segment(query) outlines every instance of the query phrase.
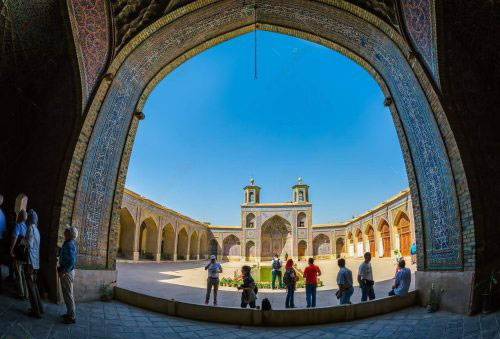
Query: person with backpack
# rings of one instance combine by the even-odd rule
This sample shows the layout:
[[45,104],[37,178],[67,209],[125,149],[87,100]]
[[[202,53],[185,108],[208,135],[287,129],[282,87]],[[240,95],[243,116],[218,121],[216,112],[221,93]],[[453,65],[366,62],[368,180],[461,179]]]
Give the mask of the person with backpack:
[[272,261],[272,289],[276,289],[275,284],[276,278],[278,278],[279,286],[280,290],[282,287],[282,273],[281,269],[282,267],[282,263],[280,259],[278,254],[275,254],[275,256]]
[[26,239],[28,247],[28,256],[26,264],[24,266],[24,272],[28,290],[29,292],[29,298],[31,305],[30,316],[37,318],[41,318],[41,315],[44,311],[37,283],[37,276],[39,268],[40,256],[39,258],[40,242],[40,234],[37,226],[38,222],[38,216],[34,210],[31,209],[28,211]]
[[304,272],[304,276],[306,280],[306,298],[307,308],[312,307],[316,307],[316,298],[317,282],[318,278],[317,277],[321,275],[321,271],[318,266],[314,265],[314,259],[309,257],[308,261],[309,265],[305,268]]
[[285,266],[285,272],[283,277],[283,281],[287,289],[287,293],[285,303],[285,308],[295,308],[294,301],[294,292],[296,287],[296,283],[298,279],[298,275],[293,265],[294,264],[292,259],[288,259]]
[[12,233],[12,236],[10,250],[10,255],[14,262],[14,269],[17,282],[17,291],[19,299],[27,300],[28,293],[26,283],[23,266],[26,258],[22,258],[26,248],[25,238],[26,236],[27,228],[26,226],[27,214],[25,210],[21,210],[18,215],[16,225]]
[[256,301],[257,297],[256,294],[257,288],[255,284],[254,280],[251,275],[251,267],[247,265],[244,265],[241,270],[242,272],[242,279],[243,281],[241,285],[237,287],[238,290],[242,290],[241,304],[241,308],[246,308],[248,304],[250,308],[256,308]]

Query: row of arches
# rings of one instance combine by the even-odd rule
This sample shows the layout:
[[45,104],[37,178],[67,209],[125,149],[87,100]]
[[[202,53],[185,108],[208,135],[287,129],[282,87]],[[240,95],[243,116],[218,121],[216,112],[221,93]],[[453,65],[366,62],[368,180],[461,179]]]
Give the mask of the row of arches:
[[[245,222],[245,227],[248,228],[255,228],[256,226],[256,217],[254,213],[249,213],[246,215]],[[297,216],[297,227],[307,227],[307,217],[306,213],[302,212],[300,212]]]
[[[376,230],[369,223],[364,230],[357,228],[353,231],[348,231],[347,238],[348,256],[362,256],[366,252],[370,252],[373,257],[390,257],[392,249],[399,249],[402,256],[409,256],[411,247],[414,241],[412,235],[410,219],[405,212],[399,211],[394,221],[392,228],[385,219],[381,219]],[[378,254],[376,251],[378,247]]]
[[139,226],[139,228],[136,232],[136,223],[127,208],[120,209],[120,225],[118,251],[118,255],[124,258],[130,259],[171,260],[204,259],[207,254],[207,237],[205,233],[194,231],[189,236],[187,230],[183,227],[177,233],[171,224],[167,224],[162,228],[160,232],[156,223],[151,217],[146,218]]

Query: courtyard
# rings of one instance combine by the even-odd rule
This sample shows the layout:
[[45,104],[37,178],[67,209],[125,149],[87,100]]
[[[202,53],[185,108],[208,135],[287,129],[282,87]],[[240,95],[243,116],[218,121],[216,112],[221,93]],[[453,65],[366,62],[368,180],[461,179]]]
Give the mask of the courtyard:
[[[118,275],[117,286],[129,290],[165,299],[172,299],[190,303],[203,304],[206,288],[207,273],[204,268],[208,261],[193,261],[163,262],[159,263],[143,261],[139,263],[133,263],[118,261],[117,266]],[[338,268],[336,260],[318,260],[314,263],[319,266],[322,271],[320,278],[325,285],[318,288],[317,306],[330,306],[338,304],[334,294],[337,288],[336,279]],[[375,293],[377,297],[386,297],[394,281],[395,265],[393,260],[387,259],[373,259],[372,264],[375,282]],[[232,307],[239,305],[241,294],[235,288],[227,287],[219,287],[218,300],[219,306]],[[285,290],[260,289],[258,295],[258,305],[265,297],[270,300],[274,309],[284,309]],[[220,277],[234,277],[235,273],[240,274],[239,270],[243,264],[253,265],[255,263],[237,262],[222,262],[223,272]],[[353,279],[356,280],[357,270],[363,259],[346,259],[346,266],[353,271]],[[297,307],[305,307],[305,289],[301,288],[297,290],[295,297]],[[361,292],[360,288],[356,288],[352,298],[352,302],[360,302]],[[298,267],[302,269],[306,266],[306,261],[300,261]],[[416,266],[410,265],[410,269],[414,272]],[[414,278],[410,290],[414,289]],[[354,286],[358,286],[357,281],[354,281]],[[407,264],[411,263],[408,257]]]

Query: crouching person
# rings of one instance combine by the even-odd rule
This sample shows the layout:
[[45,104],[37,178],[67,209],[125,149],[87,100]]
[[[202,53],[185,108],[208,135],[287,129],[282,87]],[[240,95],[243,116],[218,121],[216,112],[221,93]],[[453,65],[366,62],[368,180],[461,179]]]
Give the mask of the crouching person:
[[256,301],[257,297],[255,292],[256,288],[255,283],[251,275],[251,267],[246,265],[242,267],[242,277],[243,281],[242,285],[238,286],[238,290],[242,290],[241,305],[242,308],[246,308],[248,304],[250,308],[256,308]]
[[76,263],[76,247],[74,241],[78,234],[77,228],[68,225],[64,233],[65,240],[60,251],[58,274],[60,279],[63,298],[66,304],[67,312],[63,317],[63,324],[72,324],[76,322],[75,303],[73,293],[74,270]]

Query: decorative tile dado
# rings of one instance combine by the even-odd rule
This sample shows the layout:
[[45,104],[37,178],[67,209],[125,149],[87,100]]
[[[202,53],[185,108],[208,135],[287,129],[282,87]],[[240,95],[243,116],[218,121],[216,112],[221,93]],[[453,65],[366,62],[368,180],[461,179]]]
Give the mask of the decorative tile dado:
[[401,0],[401,3],[406,30],[410,36],[414,45],[419,53],[437,85],[439,86],[440,84],[438,65],[435,17],[435,0]]
[[308,230],[306,229],[298,229],[298,230],[297,234],[298,238],[307,238],[308,232]]

